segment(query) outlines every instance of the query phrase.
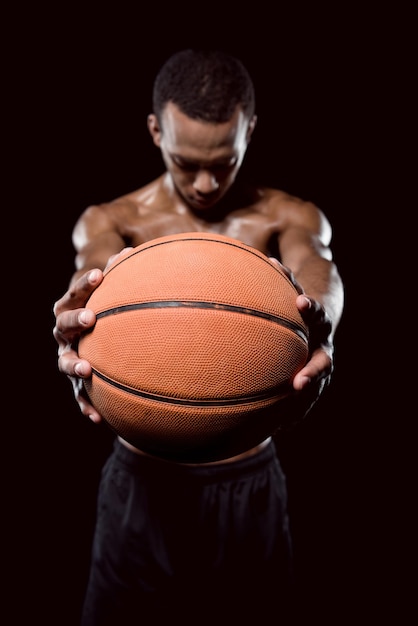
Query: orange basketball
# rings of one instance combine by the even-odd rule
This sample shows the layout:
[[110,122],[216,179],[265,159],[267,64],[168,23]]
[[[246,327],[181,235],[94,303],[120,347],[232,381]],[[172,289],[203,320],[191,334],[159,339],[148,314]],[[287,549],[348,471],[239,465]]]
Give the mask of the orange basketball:
[[292,393],[292,379],[305,363],[308,355],[307,328],[296,306],[297,291],[283,270],[256,249],[225,236],[203,233],[182,233],[158,238],[136,247],[126,256],[110,265],[101,284],[92,294],[87,304],[97,315],[96,325],[79,340],[79,355],[92,363],[93,376],[84,383],[92,403],[115,433],[148,453],[173,460],[194,462],[222,459],[252,447],[277,430],[285,416],[281,413],[282,401]]

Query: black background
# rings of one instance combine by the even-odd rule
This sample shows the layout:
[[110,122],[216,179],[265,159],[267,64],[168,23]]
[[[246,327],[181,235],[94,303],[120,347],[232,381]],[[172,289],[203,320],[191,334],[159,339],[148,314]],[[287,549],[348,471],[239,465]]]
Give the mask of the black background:
[[[6,210],[13,227],[13,271],[7,273],[19,308],[22,349],[9,351],[14,371],[21,372],[17,382],[14,376],[6,396],[12,403],[13,419],[6,428],[5,449],[10,480],[6,479],[6,519],[11,522],[5,545],[11,555],[9,581],[15,610],[29,612],[46,624],[76,624],[87,574],[98,477],[113,440],[107,429],[92,424],[79,413],[68,381],[57,371],[52,312],[53,302],[64,293],[74,267],[70,232],[76,219],[88,204],[106,201],[141,186],[163,171],[160,156],[147,133],[146,118],[151,109],[152,81],[161,64],[173,51],[190,46],[219,47],[240,57],[252,73],[256,89],[259,122],[243,166],[263,182],[315,202],[328,216],[334,228],[333,252],[346,286],[346,308],[336,339],[336,367],[332,383],[302,425],[276,440],[288,481],[290,514],[306,612],[335,624],[349,623],[360,611],[364,621],[403,610],[408,585],[404,570],[406,560],[399,524],[404,498],[404,481],[394,473],[405,460],[394,423],[400,410],[390,397],[394,381],[375,370],[387,359],[374,318],[381,277],[384,203],[380,189],[390,183],[380,166],[391,138],[388,98],[401,79],[395,70],[392,16],[316,9],[272,12],[258,5],[256,15],[237,8],[227,19],[220,6],[194,6],[186,10],[156,8],[126,12],[122,9],[76,10],[69,5],[60,16],[38,10],[13,20],[8,62],[10,116],[6,119],[12,200]],[[22,350],[32,375],[22,374]]]

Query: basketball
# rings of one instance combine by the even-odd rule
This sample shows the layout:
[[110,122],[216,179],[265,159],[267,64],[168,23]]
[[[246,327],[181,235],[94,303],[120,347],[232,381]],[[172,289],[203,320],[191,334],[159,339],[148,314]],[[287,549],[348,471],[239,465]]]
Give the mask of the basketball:
[[90,400],[113,431],[131,444],[150,454],[181,462],[198,462],[218,460],[237,454],[258,444],[275,431],[286,418],[286,399],[292,395],[292,380],[308,359],[308,330],[296,306],[297,291],[283,269],[258,250],[226,236],[197,232],[164,236],[140,245],[107,267],[101,284],[92,294],[86,306],[94,310],[97,318],[96,325],[79,339],[79,355],[92,363],[92,376],[83,383]]

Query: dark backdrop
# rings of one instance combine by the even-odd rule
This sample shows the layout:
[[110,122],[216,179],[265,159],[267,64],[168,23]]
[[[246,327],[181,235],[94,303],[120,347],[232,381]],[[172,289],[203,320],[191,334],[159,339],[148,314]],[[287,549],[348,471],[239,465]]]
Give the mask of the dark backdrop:
[[[13,274],[12,282],[28,281],[28,292],[18,288],[25,354],[34,372],[29,381],[13,385],[13,413],[18,413],[17,432],[6,445],[15,464],[14,446],[23,451],[24,464],[19,462],[19,481],[10,485],[11,554],[10,579],[17,592],[16,608],[27,608],[45,624],[76,624],[87,574],[99,472],[113,440],[108,430],[89,423],[78,411],[68,382],[56,369],[56,344],[52,338],[52,304],[65,290],[74,266],[70,232],[76,219],[88,204],[106,201],[145,184],[162,171],[162,161],[146,130],[146,117],[151,109],[152,81],[162,62],[176,49],[197,45],[219,47],[240,56],[254,77],[259,123],[243,165],[264,183],[279,187],[317,204],[328,216],[334,228],[333,251],[346,287],[346,308],[336,339],[336,368],[332,383],[303,424],[276,440],[288,479],[289,503],[296,555],[307,614],[328,615],[330,623],[341,624],[360,611],[364,618],[392,609],[391,595],[381,590],[388,584],[392,591],[400,573],[393,564],[393,538],[384,523],[389,510],[387,492],[394,487],[386,464],[395,448],[382,452],[382,442],[389,428],[368,388],[374,344],[367,293],[377,260],[371,241],[377,238],[380,207],[376,203],[376,157],[381,151],[377,107],[388,50],[377,35],[371,39],[372,16],[308,11],[288,15],[262,10],[255,15],[234,15],[227,19],[217,8],[207,7],[170,15],[160,7],[146,16],[102,9],[98,12],[69,11],[61,16],[26,14],[25,28],[16,28],[16,41],[24,51],[11,81],[13,94],[10,161],[18,164],[19,179],[15,186],[11,215],[25,269]],[[13,353],[16,367],[22,355]]]

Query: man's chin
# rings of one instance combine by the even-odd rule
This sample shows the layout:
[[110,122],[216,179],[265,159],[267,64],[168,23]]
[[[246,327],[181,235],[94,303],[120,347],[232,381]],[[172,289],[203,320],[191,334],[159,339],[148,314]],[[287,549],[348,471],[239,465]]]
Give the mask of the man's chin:
[[195,198],[189,198],[188,201],[189,206],[197,212],[202,211],[200,212],[205,212],[213,207],[219,202],[219,198],[209,199],[200,200]]

